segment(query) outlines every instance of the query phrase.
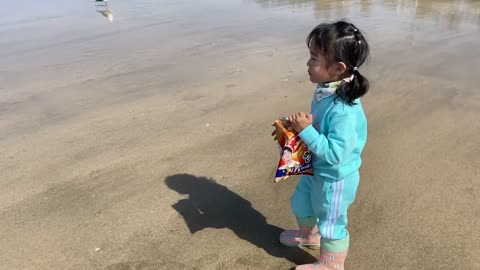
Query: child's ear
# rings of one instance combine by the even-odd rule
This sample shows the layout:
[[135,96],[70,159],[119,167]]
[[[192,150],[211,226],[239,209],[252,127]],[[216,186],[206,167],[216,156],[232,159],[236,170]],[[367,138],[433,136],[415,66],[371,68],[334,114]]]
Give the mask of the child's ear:
[[337,75],[341,75],[344,74],[344,73],[347,69],[347,67],[345,63],[343,62],[337,62],[335,69],[335,71]]

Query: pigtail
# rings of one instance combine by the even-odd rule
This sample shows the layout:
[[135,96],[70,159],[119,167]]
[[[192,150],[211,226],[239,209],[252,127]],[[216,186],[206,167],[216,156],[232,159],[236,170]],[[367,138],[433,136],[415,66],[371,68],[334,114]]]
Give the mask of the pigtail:
[[368,92],[369,88],[369,82],[367,78],[362,75],[357,71],[354,71],[353,79],[349,82],[345,82],[336,90],[336,95],[349,105],[356,105],[355,100],[363,96]]

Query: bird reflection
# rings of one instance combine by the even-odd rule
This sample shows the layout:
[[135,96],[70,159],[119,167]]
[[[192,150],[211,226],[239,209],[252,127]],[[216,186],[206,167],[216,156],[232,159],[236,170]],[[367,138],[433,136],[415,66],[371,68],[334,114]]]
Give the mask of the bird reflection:
[[99,12],[101,14],[111,23],[113,22],[113,14],[111,10],[107,7],[104,8],[106,9],[101,10],[97,10],[97,12]]

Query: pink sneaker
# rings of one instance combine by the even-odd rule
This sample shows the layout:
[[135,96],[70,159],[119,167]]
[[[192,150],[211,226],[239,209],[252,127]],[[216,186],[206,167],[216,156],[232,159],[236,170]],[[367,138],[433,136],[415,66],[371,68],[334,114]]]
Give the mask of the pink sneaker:
[[320,235],[317,226],[311,227],[300,225],[298,230],[289,230],[285,231],[280,234],[280,243],[288,247],[306,247],[312,249],[320,249]]
[[322,248],[320,251],[319,261],[313,264],[302,265],[295,268],[297,270],[344,270],[344,265],[348,250],[341,252],[331,252],[327,251]]

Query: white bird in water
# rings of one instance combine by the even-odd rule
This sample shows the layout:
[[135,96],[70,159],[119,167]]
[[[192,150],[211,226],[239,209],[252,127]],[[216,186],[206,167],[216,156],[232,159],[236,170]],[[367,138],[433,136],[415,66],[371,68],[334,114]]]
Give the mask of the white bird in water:
[[98,10],[96,11],[100,13],[105,17],[106,17],[109,22],[112,23],[113,21],[113,13],[107,8],[104,10]]
[[106,6],[108,4],[108,0],[95,0],[95,2],[100,3],[105,3]]

